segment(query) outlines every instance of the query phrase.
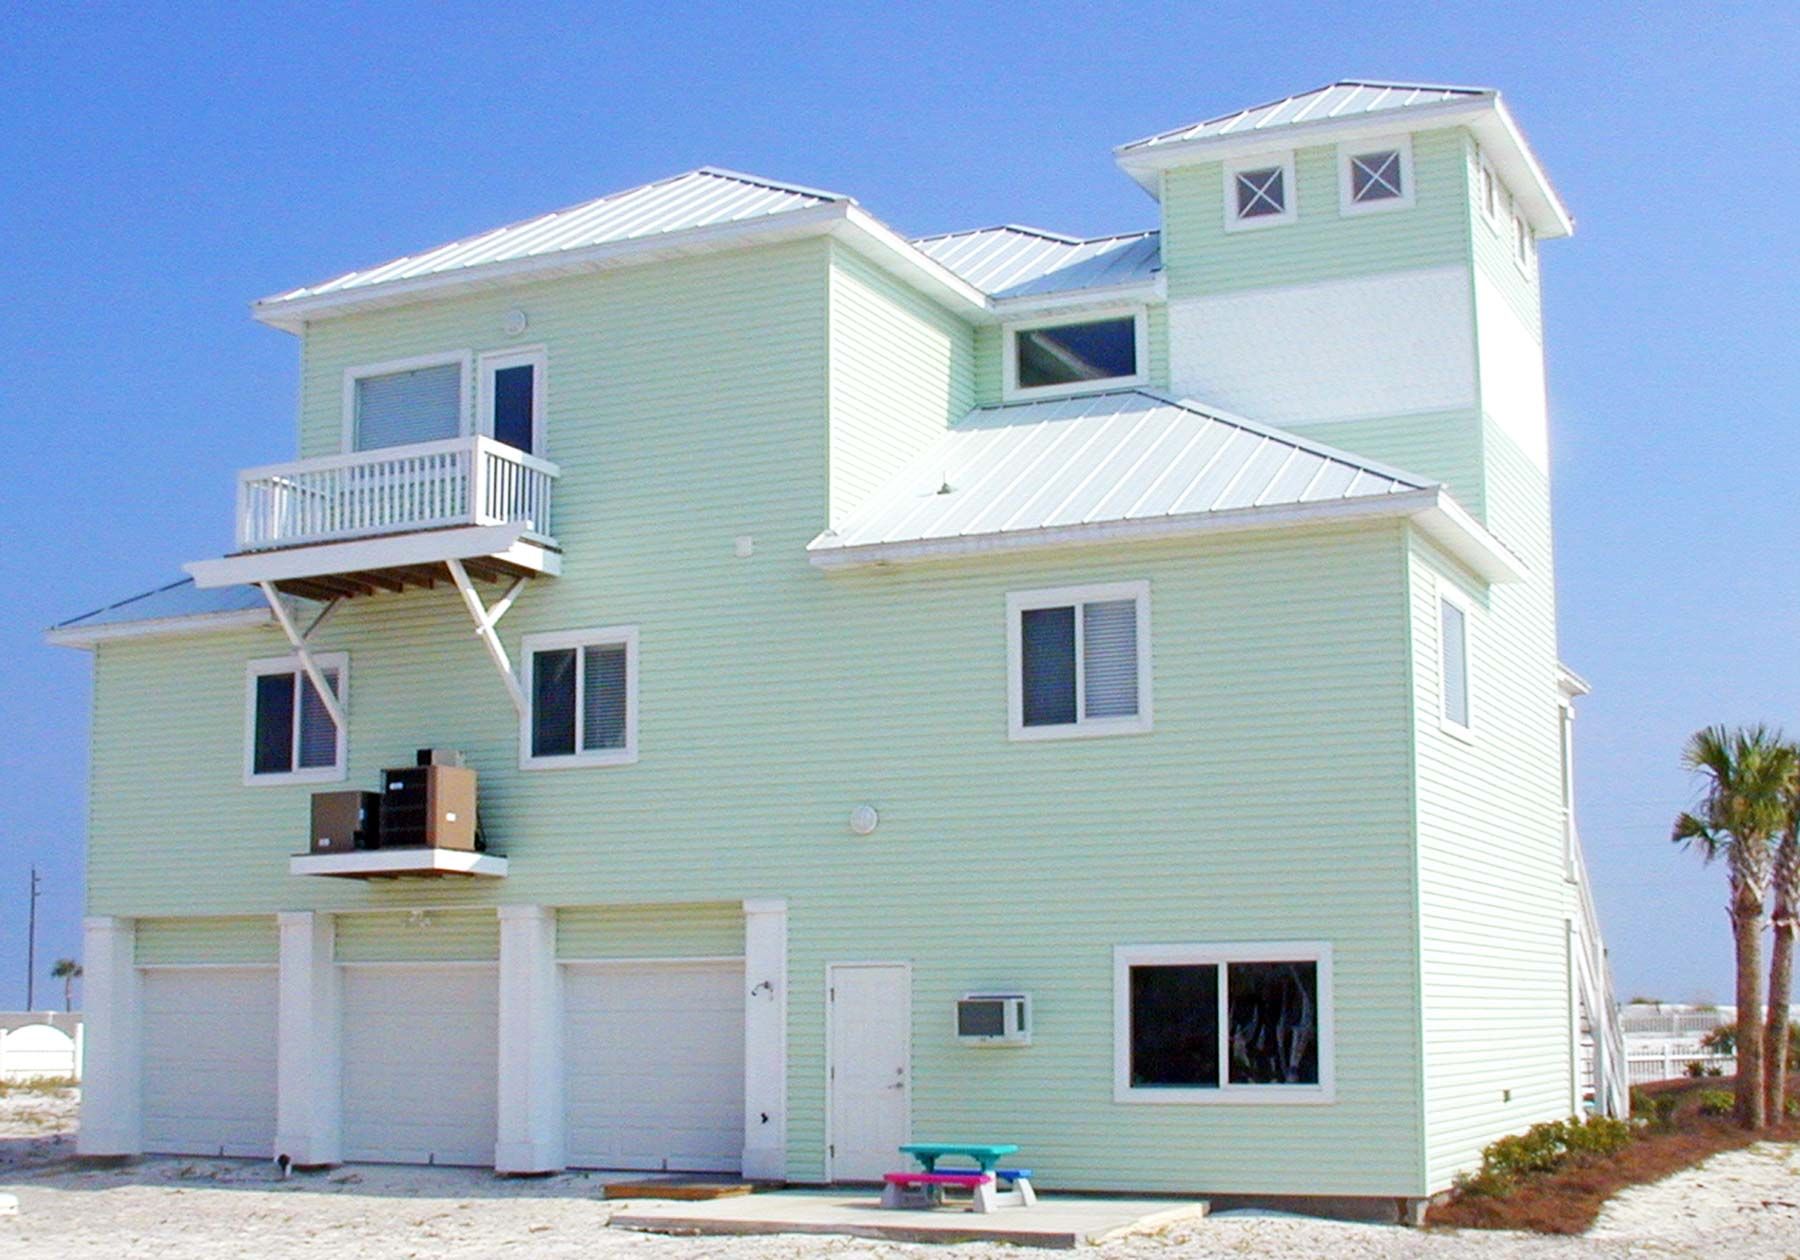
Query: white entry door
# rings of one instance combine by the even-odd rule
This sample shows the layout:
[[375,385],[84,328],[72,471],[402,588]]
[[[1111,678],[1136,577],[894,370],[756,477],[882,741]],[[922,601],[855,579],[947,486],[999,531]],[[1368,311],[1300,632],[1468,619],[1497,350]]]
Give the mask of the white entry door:
[[149,968],[142,972],[142,1104],[144,1149],[150,1153],[270,1158],[276,1122],[277,971],[273,966]]
[[828,967],[829,1178],[834,1181],[879,1181],[885,1172],[906,1166],[897,1148],[910,1138],[910,967],[905,964],[833,964]]
[[342,1080],[344,1156],[353,1161],[486,1166],[493,1164],[497,1124],[497,970],[489,964],[342,965]]
[[565,1083],[568,1164],[574,1167],[738,1173],[744,1144],[744,969],[740,959],[682,962],[564,963]]

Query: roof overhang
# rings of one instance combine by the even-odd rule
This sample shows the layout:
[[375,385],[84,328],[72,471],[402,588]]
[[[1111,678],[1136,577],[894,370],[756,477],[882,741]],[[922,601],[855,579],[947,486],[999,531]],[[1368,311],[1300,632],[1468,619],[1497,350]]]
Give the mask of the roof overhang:
[[831,533],[822,534],[807,546],[812,565],[824,570],[900,565],[1042,549],[1089,546],[1379,520],[1411,520],[1443,549],[1485,581],[1497,584],[1522,580],[1527,573],[1520,561],[1437,485],[1393,494],[1270,507],[1255,507],[982,534],[840,546]]
[[1119,167],[1154,196],[1160,196],[1160,176],[1164,171],[1201,162],[1461,125],[1473,133],[1540,237],[1570,236],[1574,222],[1505,105],[1497,96],[1464,99],[1336,118],[1329,117],[1249,131],[1159,142],[1137,141],[1114,150]]
[[195,634],[269,625],[273,619],[268,607],[260,607],[85,626],[77,625],[53,627],[45,632],[45,641],[51,645],[90,650],[103,643],[135,639]]
[[1160,273],[1150,280],[1040,294],[1026,294],[992,299],[991,307],[1000,320],[1011,320],[1043,314],[1166,300],[1166,278]]
[[852,202],[843,200],[731,223],[707,225],[592,246],[476,265],[453,271],[298,297],[273,296],[252,303],[252,315],[261,323],[299,334],[309,321],[395,307],[421,301],[507,287],[525,279],[538,280],[599,272],[689,256],[826,236],[835,237],[885,269],[904,278],[959,314],[983,323],[994,319],[987,297]]
[[487,559],[533,573],[555,576],[561,573],[561,553],[526,538],[529,523],[519,522],[489,526],[468,526],[264,551],[242,552],[215,559],[191,562],[183,566],[200,588],[297,581],[312,578],[467,560]]
[[1568,701],[1591,693],[1592,688],[1590,683],[1564,663],[1559,661],[1557,665],[1557,681],[1560,694]]

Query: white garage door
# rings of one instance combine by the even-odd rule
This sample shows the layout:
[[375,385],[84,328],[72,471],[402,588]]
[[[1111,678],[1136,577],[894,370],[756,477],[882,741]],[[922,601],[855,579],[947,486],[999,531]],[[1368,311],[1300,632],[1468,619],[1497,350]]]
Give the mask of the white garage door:
[[273,967],[208,967],[148,969],[142,972],[142,1107],[144,1150],[151,1153],[272,1157],[276,1123],[277,973]]
[[496,1137],[497,973],[492,965],[379,964],[342,966],[342,1078],[344,1154],[347,1160],[488,1166],[493,1164]]
[[744,1138],[744,1003],[742,962],[565,964],[565,1062],[568,1162],[575,1167],[722,1172],[739,1171]]

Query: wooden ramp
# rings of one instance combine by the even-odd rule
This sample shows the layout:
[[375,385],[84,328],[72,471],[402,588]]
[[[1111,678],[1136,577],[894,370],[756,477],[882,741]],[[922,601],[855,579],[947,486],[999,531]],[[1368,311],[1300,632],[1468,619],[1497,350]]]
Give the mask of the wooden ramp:
[[613,1200],[644,1199],[684,1201],[706,1201],[750,1195],[754,1187],[749,1183],[687,1176],[665,1176],[610,1182],[604,1187],[604,1197]]

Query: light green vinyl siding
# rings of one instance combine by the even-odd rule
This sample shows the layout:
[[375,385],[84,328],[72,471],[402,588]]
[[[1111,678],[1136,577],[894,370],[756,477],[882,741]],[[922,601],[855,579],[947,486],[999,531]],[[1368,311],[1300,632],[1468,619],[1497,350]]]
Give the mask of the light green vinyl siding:
[[833,245],[830,287],[830,424],[831,522],[835,525],[970,409],[973,400],[974,344],[972,327],[904,286],[852,251]]
[[1486,515],[1486,499],[1482,460],[1482,423],[1472,410],[1409,414],[1404,416],[1282,426],[1288,432],[1387,464],[1413,474],[1442,481],[1462,505],[1479,520]]
[[1489,220],[1480,208],[1478,148],[1472,138],[1465,138],[1465,168],[1468,172],[1471,228],[1470,241],[1474,265],[1480,272],[1493,281],[1507,302],[1541,339],[1542,329],[1539,295],[1539,261],[1535,252],[1528,263],[1522,267],[1515,259],[1508,195],[1503,192],[1497,220]]
[[1224,227],[1224,171],[1219,161],[1172,169],[1163,176],[1163,262],[1170,299],[1268,286],[1302,283],[1467,262],[1469,250],[1469,183],[1464,131],[1446,129],[1416,133],[1412,138],[1416,204],[1407,210],[1351,216],[1340,215],[1336,145],[1301,148],[1295,152],[1298,215],[1292,224],[1228,233]]
[[[1004,386],[1003,358],[1005,339],[1001,325],[984,325],[976,329],[975,348],[976,361],[975,398],[977,405],[990,406],[1003,402]],[[1168,389],[1170,381],[1170,369],[1167,306],[1160,301],[1145,305],[1149,387],[1157,389]]]
[[499,925],[496,913],[491,910],[436,911],[348,914],[335,917],[335,957],[338,962],[422,962],[498,960],[499,952]]
[[143,918],[135,924],[134,946],[135,958],[140,965],[171,964],[274,964],[278,958],[277,922],[273,916],[236,916],[197,918]]
[[557,914],[557,956],[567,959],[738,957],[744,952],[744,922],[741,903],[714,903],[710,904],[589,907],[564,907]]

